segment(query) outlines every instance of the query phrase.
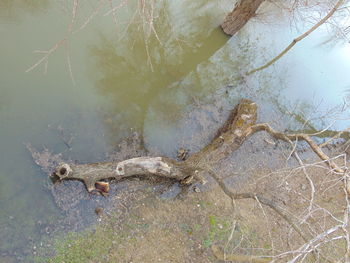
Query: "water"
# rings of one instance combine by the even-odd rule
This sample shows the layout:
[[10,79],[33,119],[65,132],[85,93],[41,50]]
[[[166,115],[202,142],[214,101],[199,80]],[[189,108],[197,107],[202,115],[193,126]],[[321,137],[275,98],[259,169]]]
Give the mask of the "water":
[[178,147],[187,146],[193,151],[204,145],[227,115],[229,109],[241,98],[246,97],[258,102],[260,109],[259,121],[271,121],[278,127],[304,127],[305,123],[297,120],[309,120],[310,126],[317,128],[332,123],[332,129],[344,128],[348,122],[335,120],[348,118],[348,112],[329,114],[329,120],[320,121],[318,117],[324,115],[326,111],[343,103],[349,89],[350,49],[346,44],[329,47],[321,45],[328,31],[319,30],[300,43],[272,67],[247,78],[244,82],[234,81],[238,74],[243,73],[270,59],[301,33],[293,29],[289,30],[288,21],[281,17],[277,26],[253,20],[233,38],[228,39],[217,28],[231,2],[201,1],[172,1],[159,7],[159,12],[154,24],[159,40],[154,33],[148,38],[150,27],[137,15],[134,23],[127,23],[134,14],[135,6],[124,7],[118,14],[118,29],[108,11],[108,6],[99,7],[95,1],[80,3],[72,32],[79,29],[98,7],[97,15],[92,18],[88,25],[69,37],[69,44],[60,46],[50,56],[46,75],[44,63],[27,73],[27,69],[42,57],[43,53],[33,53],[32,50],[47,50],[63,38],[71,20],[71,1],[42,1],[35,3],[24,1],[3,1],[0,5],[0,31],[2,36],[0,43],[1,70],[0,77],[0,240],[0,257],[20,260],[34,253],[33,247],[46,237],[45,228],[49,226],[54,228],[57,221],[65,215],[56,205],[46,185],[51,183],[34,163],[24,144],[29,142],[37,148],[45,147],[79,162],[103,161],[106,152],[112,151],[121,139],[136,130],[143,134],[146,147],[152,152],[174,157]]

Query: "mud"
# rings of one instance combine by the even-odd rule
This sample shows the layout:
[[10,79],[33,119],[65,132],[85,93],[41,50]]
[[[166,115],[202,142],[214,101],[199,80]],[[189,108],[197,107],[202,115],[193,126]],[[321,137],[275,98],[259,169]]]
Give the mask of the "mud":
[[[234,211],[232,203],[212,179],[204,186],[199,186],[198,191],[191,189],[184,193],[178,184],[168,180],[132,178],[134,179],[111,183],[110,197],[106,198],[89,194],[81,182],[68,181],[50,186],[55,202],[67,214],[61,225],[69,226],[59,231],[78,230],[97,222],[102,222],[94,226],[92,232],[88,231],[85,238],[77,236],[73,242],[63,239],[62,244],[52,262],[68,261],[79,255],[78,251],[88,251],[101,249],[104,253],[88,258],[101,262],[109,262],[116,260],[139,262],[154,262],[158,260],[164,262],[218,262],[212,250],[213,244],[229,255],[234,254],[264,256],[272,257],[281,252],[296,249],[303,241],[280,216],[272,210],[253,200],[238,200]],[[265,133],[258,133],[247,139],[239,149],[220,161],[213,169],[234,191],[249,191],[263,195],[277,204],[296,220],[307,236],[312,237],[337,223],[336,218],[342,218],[345,203],[343,185],[338,175],[330,172],[328,167],[307,150],[300,151],[300,155],[305,163],[308,174],[316,191],[311,204],[310,197],[313,188],[303,170],[291,156],[292,147],[284,143],[275,140]],[[108,155],[111,161],[151,154],[144,150],[141,138],[135,134],[121,143],[118,151]],[[53,154],[46,149],[41,152],[28,145],[35,161],[49,175],[56,165],[63,160],[61,155]],[[340,259],[344,254],[344,242],[341,240],[322,246],[322,259]],[[327,153],[331,156],[345,153],[347,144],[331,147]],[[337,158],[338,163],[344,162],[344,154]],[[283,258],[275,262],[286,262]]]

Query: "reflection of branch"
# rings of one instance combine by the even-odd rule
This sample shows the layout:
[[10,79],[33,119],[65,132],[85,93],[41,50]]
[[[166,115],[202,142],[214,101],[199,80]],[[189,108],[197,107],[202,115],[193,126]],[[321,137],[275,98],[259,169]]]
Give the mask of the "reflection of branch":
[[291,110],[288,110],[286,106],[282,105],[278,100],[277,98],[273,98],[272,100],[275,105],[276,105],[277,109],[285,115],[287,115],[293,117],[295,121],[296,121],[301,124],[302,124],[303,127],[309,127],[307,128],[313,131],[313,132],[317,130],[310,122],[309,120],[305,119],[302,113],[297,113],[296,111],[297,105],[295,105],[294,109],[290,111]]
[[252,70],[245,73],[245,75],[250,75],[256,72],[264,69],[268,67],[274,63],[278,60],[284,55],[296,44],[300,41],[302,40],[314,31],[328,20],[337,10],[344,2],[344,0],[339,0],[336,4],[327,15],[311,28],[307,31],[298,37],[293,40],[281,53],[265,64],[264,65]]
[[83,29],[88,25],[93,18],[93,17],[97,15],[99,11],[103,6],[103,4],[104,0],[100,0],[97,6],[92,12],[90,15],[85,21],[79,28],[72,32],[72,34],[74,34]]
[[[46,51],[37,51],[37,53],[44,53],[45,55],[30,67],[25,71],[27,73],[31,71],[42,63],[44,62],[47,63],[48,61],[49,56],[62,45],[67,41],[67,38],[63,38],[63,39],[59,41],[53,46],[50,49]],[[46,69],[46,66],[45,67]]]
[[[117,11],[128,3],[128,0],[126,0],[124,1],[117,6],[112,7],[109,11],[104,14],[106,16],[112,13],[112,14],[116,12]],[[110,4],[111,3],[113,2],[109,0]]]
[[78,0],[74,0],[72,10],[71,18],[71,22],[68,27],[68,33],[69,35],[72,31],[72,28],[75,22],[77,13],[78,4]]
[[67,61],[69,72],[73,85],[75,85],[75,81],[72,68],[71,62],[70,51],[69,46],[66,42],[66,51]]
[[43,51],[41,50],[36,52],[39,53],[45,54],[45,55],[25,71],[27,73],[31,71],[37,67],[44,62],[45,62],[45,74],[47,71],[48,62],[50,55],[51,55],[60,47],[63,45],[66,47],[66,53],[69,72],[73,83],[74,85],[74,79],[71,64],[69,48],[69,37],[72,33],[73,24],[75,23],[77,11],[78,4],[78,0],[74,0],[72,10],[71,18],[71,22],[68,26],[66,36],[62,39],[54,44],[49,50]]
[[76,22],[77,13],[79,4],[79,0],[74,0],[72,4],[71,17],[71,21],[67,27],[67,31],[64,38],[55,43],[49,50],[45,50],[35,51],[45,55],[36,62],[25,71],[27,73],[31,71],[43,63],[44,63],[45,74],[47,71],[48,61],[50,56],[59,48],[63,45],[66,47],[66,56],[68,67],[69,73],[72,80],[73,84],[75,83],[72,70],[70,54],[69,47],[69,37],[84,28],[97,13],[100,8],[101,8],[103,0],[100,1],[98,6],[81,26],[81,27],[74,31],[73,32],[73,27]]

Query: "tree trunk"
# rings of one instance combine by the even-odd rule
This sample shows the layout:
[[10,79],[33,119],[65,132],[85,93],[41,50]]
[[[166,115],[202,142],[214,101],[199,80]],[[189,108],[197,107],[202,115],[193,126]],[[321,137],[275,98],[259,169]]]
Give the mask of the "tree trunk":
[[239,0],[236,4],[232,12],[229,13],[226,17],[224,21],[221,25],[223,31],[228,35],[233,35],[241,29],[249,20],[251,18],[256,15],[255,14],[255,13],[264,0]]

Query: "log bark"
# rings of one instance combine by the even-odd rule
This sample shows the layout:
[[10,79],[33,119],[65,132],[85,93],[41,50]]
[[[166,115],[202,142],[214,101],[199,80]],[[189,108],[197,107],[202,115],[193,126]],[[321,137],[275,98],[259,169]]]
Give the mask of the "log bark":
[[222,30],[228,35],[233,35],[239,31],[251,18],[255,16],[257,10],[264,1],[265,0],[239,0],[235,5],[234,9],[227,15],[224,21],[221,25]]
[[105,187],[101,188],[100,181],[110,179],[120,180],[128,177],[137,176],[145,176],[154,175],[171,179],[175,179],[184,183],[186,183],[186,178],[194,174],[195,171],[183,163],[177,162],[171,159],[164,157],[139,157],[117,162],[107,162],[84,164],[73,164],[63,163],[56,167],[54,174],[62,180],[80,180],[85,184],[88,191],[91,192],[96,190],[101,191],[101,189],[105,189]]
[[224,125],[219,130],[213,140],[203,149],[189,157],[186,161],[188,165],[197,167],[197,169],[202,167],[205,165],[216,163],[226,157],[234,151],[238,149],[241,145],[251,133],[251,127],[256,123],[257,117],[257,104],[244,98],[232,111]]

